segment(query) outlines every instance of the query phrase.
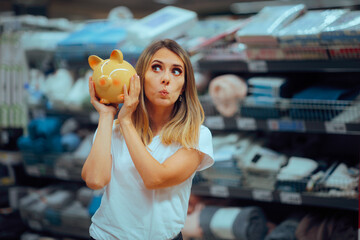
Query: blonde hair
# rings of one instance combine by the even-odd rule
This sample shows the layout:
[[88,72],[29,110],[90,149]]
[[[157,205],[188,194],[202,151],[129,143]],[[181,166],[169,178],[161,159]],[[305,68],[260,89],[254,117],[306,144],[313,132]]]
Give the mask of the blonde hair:
[[135,127],[145,146],[151,143],[154,136],[150,127],[150,121],[145,102],[146,102],[144,87],[144,82],[145,74],[150,64],[151,59],[156,52],[162,48],[166,48],[179,56],[183,61],[185,69],[185,75],[184,90],[181,96],[182,100],[175,103],[170,121],[163,127],[161,134],[161,140],[163,144],[168,145],[173,143],[177,143],[187,148],[196,148],[199,140],[200,127],[204,120],[204,112],[202,107],[198,98],[193,68],[188,53],[176,42],[169,39],[164,39],[152,43],[143,51],[138,60],[136,66],[136,71],[140,78],[141,86],[141,90],[139,98],[139,103],[133,115],[133,120]]

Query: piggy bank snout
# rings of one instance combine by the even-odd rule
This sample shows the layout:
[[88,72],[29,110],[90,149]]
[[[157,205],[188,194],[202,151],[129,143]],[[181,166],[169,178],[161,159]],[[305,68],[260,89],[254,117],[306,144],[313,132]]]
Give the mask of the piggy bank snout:
[[99,84],[100,86],[104,86],[104,87],[110,84],[109,83],[110,80],[108,75],[101,75],[99,78]]

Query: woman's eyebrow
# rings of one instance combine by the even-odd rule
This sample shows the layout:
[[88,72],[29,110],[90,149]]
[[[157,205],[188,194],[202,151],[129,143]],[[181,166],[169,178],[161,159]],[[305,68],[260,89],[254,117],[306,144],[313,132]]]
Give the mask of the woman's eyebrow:
[[173,64],[174,67],[178,67],[182,69],[183,69],[183,66],[178,64]]
[[157,62],[163,64],[163,62],[159,60],[156,60],[156,59],[151,62],[153,63]]
[[[156,59],[152,61],[152,65],[154,63],[158,63],[163,64],[165,63],[159,60]],[[172,64],[172,66],[181,68],[182,70],[184,67],[182,65],[178,64]]]

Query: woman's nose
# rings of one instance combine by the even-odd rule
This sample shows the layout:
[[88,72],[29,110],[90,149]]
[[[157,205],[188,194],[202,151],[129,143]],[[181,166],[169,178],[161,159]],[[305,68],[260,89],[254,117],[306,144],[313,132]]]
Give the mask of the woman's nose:
[[167,85],[169,84],[170,80],[170,78],[169,73],[164,73],[161,83]]

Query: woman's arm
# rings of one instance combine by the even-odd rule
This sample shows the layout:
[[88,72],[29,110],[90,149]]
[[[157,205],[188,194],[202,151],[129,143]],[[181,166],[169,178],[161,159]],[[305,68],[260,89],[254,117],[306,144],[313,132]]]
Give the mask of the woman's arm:
[[89,188],[94,189],[101,189],[109,183],[111,176],[112,157],[111,156],[111,141],[112,129],[114,117],[116,113],[116,108],[113,106],[107,106],[99,102],[95,95],[94,85],[91,79],[89,81],[89,90],[92,104],[99,113],[99,121],[96,135],[90,152],[83,166],[81,175],[83,180],[84,180]]
[[137,133],[133,124],[131,123],[125,124],[123,123],[121,127],[130,154],[134,164],[145,184],[146,188],[151,189],[163,188],[176,185],[181,183],[191,176],[196,170],[199,165],[204,154],[194,149],[188,149],[182,148],[180,149],[161,164],[155,159],[152,156],[146,149]]

